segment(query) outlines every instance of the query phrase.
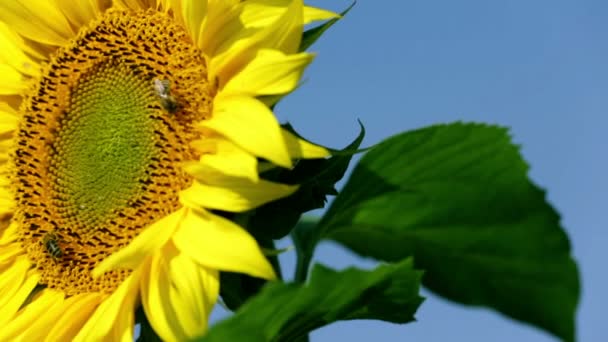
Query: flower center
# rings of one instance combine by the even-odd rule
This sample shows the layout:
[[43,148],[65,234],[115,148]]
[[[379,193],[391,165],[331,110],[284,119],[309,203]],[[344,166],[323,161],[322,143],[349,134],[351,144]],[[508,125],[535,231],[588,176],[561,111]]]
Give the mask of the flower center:
[[178,193],[191,184],[191,179],[181,168],[181,163],[198,157],[188,144],[198,136],[192,125],[210,115],[214,88],[208,81],[205,59],[184,30],[165,14],[151,11],[145,12],[110,11],[79,34],[69,45],[59,49],[46,67],[40,80],[24,99],[22,107],[23,117],[19,129],[14,157],[17,207],[15,217],[20,226],[20,240],[41,275],[41,284],[64,291],[69,295],[85,292],[112,292],[129,273],[128,269],[113,271],[95,279],[91,278],[90,271],[107,256],[125,246],[147,226],[179,208]]
[[80,237],[84,238],[107,225],[115,212],[133,204],[128,201],[142,196],[146,189],[138,181],[145,181],[151,178],[146,172],[155,166],[162,150],[155,146],[154,130],[162,132],[162,125],[154,117],[156,109],[147,106],[155,101],[150,83],[134,75],[128,68],[114,64],[105,64],[97,67],[84,75],[72,91],[71,98],[64,117],[61,121],[53,142],[49,170],[51,174],[54,205],[62,210],[66,223],[71,226],[79,226]]

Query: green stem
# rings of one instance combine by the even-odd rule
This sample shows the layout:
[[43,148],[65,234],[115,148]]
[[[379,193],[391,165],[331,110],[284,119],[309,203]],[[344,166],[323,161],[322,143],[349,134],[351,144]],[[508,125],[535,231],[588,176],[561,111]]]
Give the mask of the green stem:
[[295,246],[297,255],[296,267],[294,277],[294,281],[297,283],[304,283],[306,280],[316,245],[320,238],[316,229],[318,219],[314,218],[305,218],[307,217],[301,219],[291,233],[292,240]]
[[303,283],[307,280],[308,271],[311,259],[312,252],[307,254],[305,251],[300,251],[296,245],[297,255],[297,259],[295,272],[294,277],[294,281],[297,283]]

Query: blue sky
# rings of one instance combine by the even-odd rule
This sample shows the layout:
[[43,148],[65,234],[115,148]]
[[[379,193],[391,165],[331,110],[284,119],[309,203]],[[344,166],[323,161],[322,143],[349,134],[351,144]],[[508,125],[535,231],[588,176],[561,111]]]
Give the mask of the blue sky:
[[[605,311],[608,300],[608,286],[606,217],[608,161],[605,147],[608,103],[608,2],[597,0],[512,0],[500,1],[474,0],[444,1],[428,0],[380,1],[360,0],[348,16],[330,30],[312,49],[318,56],[307,72],[305,85],[278,106],[279,117],[290,122],[309,139],[333,147],[345,146],[358,132],[357,118],[362,120],[368,131],[366,142],[369,146],[390,135],[436,123],[457,121],[480,121],[510,126],[515,142],[523,146],[522,153],[531,166],[530,177],[548,191],[548,200],[562,213],[562,222],[569,233],[582,276],[583,293],[577,319],[579,342],[608,341],[608,320]],[[317,330],[311,336],[313,342],[334,341],[438,341],[548,342],[557,340],[544,332],[509,319],[487,309],[466,307],[445,301],[425,291],[428,298],[417,314],[418,322],[402,325],[371,321],[344,322]],[[337,246],[326,243],[317,252],[317,261],[338,268],[354,265],[371,268],[375,262],[359,258]],[[349,4],[349,0],[317,1],[307,3],[339,11]],[[293,271],[293,252],[282,255],[287,275]]]

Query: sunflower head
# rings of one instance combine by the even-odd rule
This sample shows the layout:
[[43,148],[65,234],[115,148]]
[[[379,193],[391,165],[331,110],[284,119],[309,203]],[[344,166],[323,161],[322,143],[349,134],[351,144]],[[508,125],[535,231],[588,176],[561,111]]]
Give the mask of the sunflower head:
[[[20,240],[41,274],[43,284],[70,294],[94,291],[113,292],[129,273],[125,270],[113,270],[94,280],[90,272],[100,261],[125,246],[147,226],[180,208],[179,193],[192,183],[192,178],[180,167],[184,161],[195,160],[199,154],[188,145],[201,136],[193,125],[209,115],[215,89],[208,80],[205,56],[192,43],[186,31],[165,14],[154,11],[125,11],[111,10],[81,30],[69,45],[57,49],[41,73],[41,79],[24,97],[20,110],[26,119],[20,122],[14,162],[16,170],[13,183],[18,204],[14,219],[21,227]],[[179,99],[179,111],[166,109],[167,98]],[[49,253],[49,245],[62,254]],[[160,93],[157,84],[163,85]]]
[[[58,1],[24,2],[9,0],[0,3],[0,65],[9,75],[0,86],[0,194],[2,219],[0,246],[1,273],[14,278],[11,283],[0,282],[0,291],[19,293],[0,314],[8,325],[0,338],[33,338],[50,329],[47,339],[74,338],[103,339],[118,335],[132,339],[133,313],[139,302],[156,332],[165,340],[179,340],[203,334],[209,312],[218,296],[218,271],[233,271],[269,279],[275,274],[253,237],[220,213],[242,212],[293,193],[298,187],[274,183],[260,178],[258,161],[263,160],[276,167],[291,168],[294,159],[325,157],[329,152],[282,129],[263,98],[281,96],[293,90],[312,55],[297,52],[304,23],[334,17],[333,13],[305,6],[299,1],[114,1],[87,1],[75,5]],[[48,310],[28,329],[23,329],[23,319]],[[58,314],[66,319],[58,324],[53,318]]]

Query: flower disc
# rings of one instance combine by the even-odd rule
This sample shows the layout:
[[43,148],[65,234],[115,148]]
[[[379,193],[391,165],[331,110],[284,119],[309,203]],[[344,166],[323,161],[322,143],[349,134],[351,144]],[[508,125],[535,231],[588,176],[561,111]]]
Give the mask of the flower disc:
[[[14,217],[20,222],[20,240],[41,274],[41,283],[49,287],[62,289],[67,295],[93,291],[112,292],[129,271],[113,271],[93,280],[89,273],[102,259],[128,244],[144,227],[180,208],[178,193],[190,185],[191,179],[181,168],[183,162],[199,158],[188,144],[198,137],[192,125],[210,115],[214,88],[207,80],[206,61],[184,30],[163,13],[148,12],[109,11],[101,19],[82,30],[69,46],[59,49],[43,71],[42,76],[22,105],[24,119],[19,129],[14,161],[16,171],[15,188],[18,206]],[[168,86],[162,93],[154,87],[160,81]],[[167,98],[176,103],[176,108],[167,109]]]

